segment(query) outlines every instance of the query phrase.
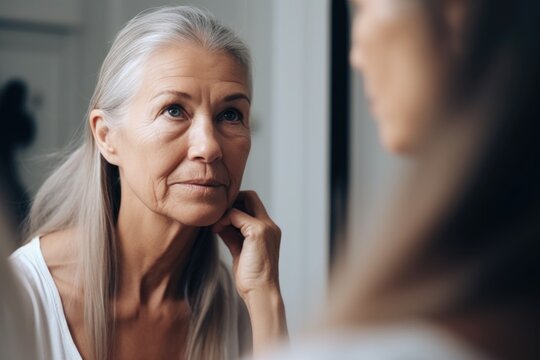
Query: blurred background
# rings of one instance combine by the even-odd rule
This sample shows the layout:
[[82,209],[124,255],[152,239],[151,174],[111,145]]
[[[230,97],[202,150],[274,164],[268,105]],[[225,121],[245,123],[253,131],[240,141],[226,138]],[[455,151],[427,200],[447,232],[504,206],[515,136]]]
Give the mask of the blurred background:
[[1,0],[0,8],[0,104],[2,173],[8,178],[8,199],[17,222],[26,210],[24,204],[37,190],[55,162],[45,155],[59,151],[72,140],[77,129],[86,121],[85,114],[101,63],[116,32],[130,19],[144,9],[169,4],[193,5],[210,11],[239,34],[251,48],[254,65],[254,100],[252,108],[253,145],[243,187],[257,191],[275,221],[283,230],[280,267],[282,286],[291,335],[297,333],[324,301],[326,285],[333,257],[346,230],[361,227],[360,215],[373,208],[386,193],[392,173],[398,164],[380,149],[373,122],[369,117],[362,97],[361,80],[352,75],[348,66],[348,12],[346,0],[202,0],[180,1],[148,0]]

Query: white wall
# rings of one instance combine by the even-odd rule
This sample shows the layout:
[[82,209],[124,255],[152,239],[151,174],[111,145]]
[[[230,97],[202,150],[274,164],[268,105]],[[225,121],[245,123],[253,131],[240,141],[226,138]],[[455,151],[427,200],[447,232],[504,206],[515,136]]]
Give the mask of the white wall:
[[[351,101],[352,113],[350,138],[351,144],[351,159],[349,209],[349,233],[354,237],[364,232],[366,227],[379,219],[378,215],[384,210],[385,200],[389,198],[397,181],[401,178],[400,168],[403,164],[402,160],[384,150],[380,141],[376,122],[370,113],[363,91],[361,77],[353,71],[351,86]],[[354,239],[359,242],[363,239]]]
[[48,4],[43,8],[41,2],[34,0],[22,2],[8,0],[0,3],[0,84],[15,78],[22,80],[27,85],[27,109],[35,119],[34,124],[37,135],[31,144],[16,153],[19,177],[30,193],[34,193],[44,180],[50,167],[50,161],[43,160],[43,155],[56,151],[63,145],[74,129],[73,125],[79,118],[79,108],[77,102],[80,68],[81,31],[82,33],[81,4],[76,0],[59,0]]
[[52,1],[48,0],[26,0],[22,1],[18,0],[3,0],[0,3],[0,19],[5,19],[11,21],[20,21],[44,24],[54,24],[58,26],[66,26],[71,27],[79,25],[82,13],[81,10],[81,2],[76,0],[56,0]]
[[283,229],[282,262],[281,273],[283,290],[288,309],[288,315],[293,333],[311,318],[311,312],[319,306],[324,298],[328,267],[327,263],[328,253],[329,123],[329,94],[329,2],[324,0],[300,1],[276,0],[274,9],[273,100],[272,165],[272,210],[276,220]]

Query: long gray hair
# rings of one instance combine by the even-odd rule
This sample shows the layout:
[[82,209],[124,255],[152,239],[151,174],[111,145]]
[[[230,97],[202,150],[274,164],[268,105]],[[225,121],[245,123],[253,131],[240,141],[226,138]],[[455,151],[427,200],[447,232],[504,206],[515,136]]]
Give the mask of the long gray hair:
[[[114,329],[114,308],[109,305],[116,291],[117,257],[115,229],[120,201],[119,168],[108,163],[100,154],[87,123],[81,142],[64,160],[40,188],[32,205],[28,223],[28,238],[70,228],[77,229],[76,247],[78,256],[79,279],[84,295],[84,319],[93,358],[102,359],[109,357],[113,345],[111,340]],[[213,51],[225,52],[234,58],[245,69],[251,89],[251,62],[248,48],[232,31],[222,25],[211,15],[193,7],[176,6],[158,8],[143,12],[134,18],[119,32],[102,66],[94,93],[88,110],[101,109],[105,115],[105,119],[111,127],[118,123],[136,91],[144,63],[157,49],[173,44],[177,46],[187,42],[196,44]],[[188,337],[186,356],[191,359],[215,359],[236,357],[238,353],[236,295],[228,272],[220,261],[216,238],[203,229],[195,246],[186,271],[184,289],[192,311],[192,321]]]

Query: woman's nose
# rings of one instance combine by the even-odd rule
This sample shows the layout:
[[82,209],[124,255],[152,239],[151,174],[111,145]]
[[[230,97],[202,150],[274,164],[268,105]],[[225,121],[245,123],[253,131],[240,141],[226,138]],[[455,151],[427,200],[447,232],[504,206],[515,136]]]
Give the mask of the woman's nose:
[[188,153],[189,160],[200,161],[206,163],[211,163],[222,158],[222,150],[221,145],[217,136],[213,122],[211,119],[202,119],[200,118],[192,122],[190,129],[190,134],[189,138],[190,142],[190,147]]

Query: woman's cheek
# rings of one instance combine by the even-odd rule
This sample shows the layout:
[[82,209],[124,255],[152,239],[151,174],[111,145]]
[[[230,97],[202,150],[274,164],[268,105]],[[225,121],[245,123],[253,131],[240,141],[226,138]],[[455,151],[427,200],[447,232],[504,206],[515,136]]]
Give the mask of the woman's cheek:
[[231,155],[226,158],[228,160],[225,165],[228,170],[230,182],[229,193],[229,201],[231,206],[240,190],[241,184],[251,145],[251,140],[250,135],[235,139],[236,140],[227,153]]

